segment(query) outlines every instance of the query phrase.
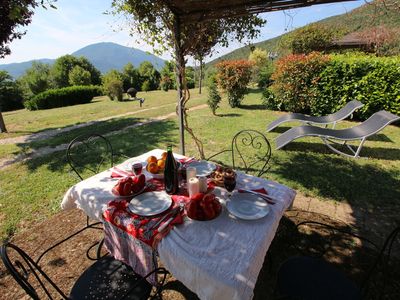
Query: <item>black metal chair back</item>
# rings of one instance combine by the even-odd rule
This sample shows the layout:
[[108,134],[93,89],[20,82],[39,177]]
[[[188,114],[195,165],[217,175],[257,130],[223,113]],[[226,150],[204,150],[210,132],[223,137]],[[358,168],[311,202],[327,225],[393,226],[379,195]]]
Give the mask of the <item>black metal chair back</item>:
[[223,163],[213,159],[222,153],[228,153],[231,155],[232,165],[233,168],[242,170],[247,173],[252,173],[259,177],[266,173],[269,169],[268,164],[270,160],[272,152],[271,150],[271,146],[267,138],[260,132],[256,130],[242,130],[235,134],[232,140],[230,149],[221,151],[207,158],[207,160],[213,160],[219,163]]
[[6,243],[1,246],[0,251],[1,258],[5,266],[8,271],[16,281],[24,290],[29,296],[36,300],[40,299],[38,292],[40,288],[49,299],[54,299],[52,295],[53,294],[52,290],[56,291],[61,298],[68,299],[68,298],[46,274],[40,267],[39,265],[35,263],[31,257],[18,247],[10,243]]
[[232,164],[234,168],[238,168],[242,169],[246,172],[255,172],[257,175],[259,177],[268,171],[268,164],[270,160],[272,152],[270,143],[264,134],[256,130],[242,130],[237,133],[233,138],[231,147],[232,151]]
[[0,249],[0,256],[7,270],[28,295],[35,300],[43,299],[46,295],[48,299],[148,299],[150,295],[152,287],[146,280],[149,276],[156,274],[162,277],[158,280],[154,297],[160,297],[168,272],[164,267],[156,268],[143,277],[136,274],[130,267],[108,255],[101,256],[99,250],[97,254],[98,258],[95,263],[85,270],[75,282],[68,296],[60,289],[28,254],[18,247],[10,243],[4,243]]
[[[328,254],[337,253],[343,250],[353,252],[352,247],[357,247],[357,240],[361,241],[364,249],[362,255],[366,257],[363,260],[366,270],[368,270],[364,276],[360,285],[360,291],[364,298],[382,298],[389,283],[393,290],[387,292],[393,294],[400,295],[400,283],[392,282],[392,278],[399,278],[400,274],[400,226],[394,229],[386,238],[381,248],[374,242],[353,232],[350,228],[341,228],[314,221],[305,221],[299,223],[296,227],[298,232],[304,232],[296,243],[295,247],[302,255],[308,257],[321,258]],[[393,259],[393,254],[397,255],[397,259]],[[378,293],[378,295],[372,295],[370,294]],[[397,272],[395,275],[391,272]]]
[[94,174],[98,173],[101,167],[113,167],[114,161],[114,152],[111,143],[106,138],[99,134],[93,133],[95,134],[82,135],[77,137],[71,141],[67,149],[67,159],[70,166],[82,181],[83,179],[83,173],[87,170]]

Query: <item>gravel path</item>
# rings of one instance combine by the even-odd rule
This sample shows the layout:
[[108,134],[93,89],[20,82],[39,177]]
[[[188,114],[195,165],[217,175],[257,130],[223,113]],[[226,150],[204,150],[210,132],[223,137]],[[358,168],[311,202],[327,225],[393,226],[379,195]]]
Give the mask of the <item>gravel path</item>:
[[176,104],[168,104],[160,106],[151,108],[142,109],[138,111],[121,114],[103,118],[97,120],[75,125],[68,127],[49,130],[45,130],[45,131],[33,134],[20,136],[12,138],[0,139],[0,145],[24,143],[35,141],[43,140],[53,136],[79,128],[90,126],[99,122],[106,121],[111,119],[123,117],[131,115],[138,114],[143,112],[157,109],[168,106],[174,105]]
[[[46,135],[45,132],[36,134],[40,136],[32,135],[24,136],[8,139],[3,140],[18,140],[14,143],[22,143],[25,141],[42,140],[56,135],[60,133],[83,127],[92,125],[98,122],[111,119],[134,114],[145,111],[155,109],[157,108],[149,108],[136,112],[128,113],[105,118],[94,121],[65,128],[57,130],[48,131]],[[44,147],[34,150],[30,152],[17,155],[12,158],[0,159],[0,169],[3,169],[15,163],[45,155],[55,152],[65,150],[69,144],[62,144],[55,147]],[[156,117],[148,120],[148,121],[136,123],[132,125],[127,126],[119,130],[110,132],[104,135],[105,137],[117,134],[130,129],[149,124],[162,121],[169,118],[176,116],[175,112],[168,114]],[[190,108],[189,111],[193,111],[205,108],[208,106],[205,104],[203,104]]]

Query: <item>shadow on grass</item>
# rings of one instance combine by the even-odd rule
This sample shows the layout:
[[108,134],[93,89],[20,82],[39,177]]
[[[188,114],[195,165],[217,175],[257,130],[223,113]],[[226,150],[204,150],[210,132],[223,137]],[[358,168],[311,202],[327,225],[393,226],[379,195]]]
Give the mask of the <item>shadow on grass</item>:
[[216,114],[216,116],[221,117],[238,117],[242,116],[242,114],[234,113],[229,113],[225,114]]
[[[60,132],[60,133],[42,140],[38,140],[37,136],[30,137],[23,143],[16,144],[18,147],[23,148],[30,147],[28,148],[37,149],[43,147],[54,147],[60,145],[69,143],[73,139],[77,136],[84,134],[97,133],[103,135],[109,133],[113,131],[117,131],[129,126],[136,124],[144,120],[140,118],[128,117],[130,118],[116,119],[110,119],[110,120],[94,122],[89,125],[72,129],[66,132]],[[67,126],[63,128],[71,127],[72,126]]]
[[[131,157],[139,155],[165,144],[177,144],[177,129],[176,125],[173,121],[167,120],[143,125],[107,136],[107,138],[112,145],[114,152],[117,156],[121,154]],[[56,152],[33,159],[28,160],[26,164],[31,172],[42,166],[47,166],[48,169],[61,172],[67,170],[69,166],[66,159],[66,148],[65,150]],[[89,155],[81,159],[81,163],[86,167],[92,167],[96,166],[98,161],[97,152],[94,152],[93,155]],[[111,127],[120,121],[111,120],[106,123]],[[90,133],[105,133],[103,132],[99,132],[95,128],[91,128]],[[94,174],[85,174],[89,176]]]
[[[364,145],[361,150],[360,155],[361,159],[370,158],[374,159],[393,160],[400,160],[400,149],[393,148],[373,147],[366,146]],[[303,152],[310,153],[310,152],[326,154],[334,154],[327,146],[322,143],[318,143],[300,142],[295,141],[287,145],[279,151],[288,151]],[[347,148],[346,146],[334,145],[339,150],[349,154],[352,154]],[[368,145],[368,139],[365,144]]]
[[275,160],[273,169],[270,171],[302,186],[307,190],[314,191],[323,197],[331,198],[337,201],[346,201],[353,207],[365,207],[368,205],[375,206],[386,205],[384,206],[399,205],[400,185],[400,169],[396,173],[393,169],[389,170],[379,167],[375,164],[361,164],[356,161],[340,157],[330,156],[319,156],[308,153],[294,153],[288,157],[290,159],[281,162]]
[[265,105],[260,104],[256,104],[244,105],[243,104],[239,106],[240,109],[251,110],[266,110],[266,109]]

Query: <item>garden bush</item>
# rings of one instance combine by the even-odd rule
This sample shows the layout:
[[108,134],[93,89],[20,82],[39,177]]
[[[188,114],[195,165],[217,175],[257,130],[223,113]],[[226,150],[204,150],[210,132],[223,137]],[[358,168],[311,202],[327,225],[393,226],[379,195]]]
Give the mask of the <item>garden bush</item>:
[[217,80],[215,76],[211,76],[208,80],[208,94],[207,103],[213,114],[214,115],[216,115],[216,111],[219,107],[219,104],[221,100],[221,98],[218,92],[217,85]]
[[291,54],[278,60],[275,67],[275,71],[272,76],[274,83],[270,88],[279,102],[279,108],[293,112],[306,113],[310,113],[311,109],[310,105],[315,93],[312,87],[317,79],[319,74],[329,62],[329,57],[318,52],[314,52],[308,55],[302,54]]
[[314,88],[314,96],[311,106],[311,113],[315,115],[325,115],[336,111],[346,103],[354,99],[358,100],[364,104],[364,107],[357,111],[355,115],[359,119],[364,120],[376,112],[383,109],[398,115],[400,115],[400,57],[376,57],[371,55],[359,54],[348,54],[346,55],[333,55],[329,63],[318,76],[315,81]]
[[[290,55],[278,61],[276,70],[272,77],[275,81],[266,95],[265,99],[274,99],[274,101],[268,100],[270,104],[275,104],[276,108],[289,111],[307,113],[314,115],[325,115],[335,112],[348,102],[355,99],[361,101],[365,106],[355,113],[356,118],[364,120],[376,112],[383,109],[396,114],[400,115],[400,57],[378,57],[359,53],[328,55],[313,53],[309,55]],[[270,90],[274,93],[273,98],[269,95]]]
[[59,107],[69,106],[79,104],[90,103],[93,97],[102,95],[102,90],[100,86],[74,86],[70,87],[56,89],[51,89],[41,93],[28,100],[24,102],[24,106],[29,110],[34,110],[47,109]]
[[247,86],[250,81],[252,73],[252,63],[246,60],[233,60],[231,61],[225,61],[221,62],[216,65],[217,71],[217,78],[219,86],[225,91],[228,97],[228,100],[231,107],[238,107],[243,99],[247,91]]

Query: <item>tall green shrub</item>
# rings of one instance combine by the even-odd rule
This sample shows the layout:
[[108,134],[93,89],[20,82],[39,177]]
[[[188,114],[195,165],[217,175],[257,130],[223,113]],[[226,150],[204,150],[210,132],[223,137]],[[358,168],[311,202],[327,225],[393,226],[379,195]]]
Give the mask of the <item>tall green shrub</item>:
[[252,63],[246,60],[234,60],[230,61],[225,61],[221,62],[216,65],[217,71],[217,78],[218,84],[227,94],[229,103],[231,107],[238,107],[243,99],[247,91],[247,86],[250,82],[252,71]]
[[210,76],[208,82],[208,96],[207,103],[211,110],[214,116],[215,114],[216,116],[216,110],[218,109],[221,98],[218,92],[217,85],[217,80],[215,76]]
[[103,75],[102,80],[104,93],[111,99],[109,100],[115,100],[122,101],[123,99],[123,82],[124,78],[123,74],[118,71],[119,70],[112,69],[105,74]]
[[300,54],[292,54],[282,58],[276,63],[276,68],[274,74],[271,76],[275,83],[271,86],[271,90],[274,94],[280,103],[276,103],[277,106],[292,112],[310,113],[311,109],[311,102],[315,97],[315,92],[312,87],[318,79],[318,75],[326,66],[329,62],[329,57],[318,52],[314,52],[308,55]]

